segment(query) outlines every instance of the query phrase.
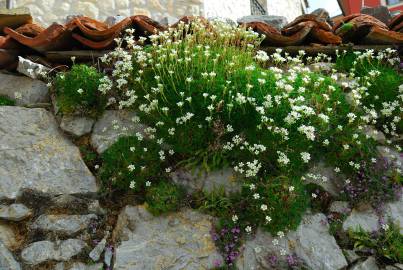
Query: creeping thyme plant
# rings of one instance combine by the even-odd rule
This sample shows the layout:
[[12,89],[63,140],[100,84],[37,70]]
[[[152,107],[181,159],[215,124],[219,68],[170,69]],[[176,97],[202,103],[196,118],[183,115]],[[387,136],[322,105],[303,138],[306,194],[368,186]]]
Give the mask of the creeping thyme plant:
[[[304,181],[311,165],[316,162],[323,162],[349,183],[378,160],[376,141],[364,133],[365,125],[376,125],[388,135],[387,143],[401,151],[394,139],[400,134],[397,128],[401,123],[403,92],[402,77],[397,73],[392,76],[394,88],[388,100],[382,100],[379,85],[372,87],[378,73],[373,71],[364,76],[351,73],[351,77],[361,76],[356,83],[338,84],[342,77],[335,73],[329,76],[311,71],[307,64],[331,60],[325,55],[307,57],[303,51],[293,58],[279,49],[272,56],[258,49],[263,37],[250,30],[215,22],[207,25],[199,20],[188,24],[182,23],[176,28],[134,41],[133,30],[128,30],[125,38],[117,40],[118,48],[101,58],[101,66],[106,70],[114,70],[100,78],[98,90],[112,108],[132,110],[136,112],[133,122],[144,125],[144,131],[119,140],[102,155],[103,164],[98,174],[106,187],[132,190],[138,193],[145,193],[147,202],[159,215],[165,209],[152,202],[153,198],[172,204],[169,210],[176,209],[182,193],[167,182],[172,172],[180,168],[214,170],[230,167],[234,170],[237,181],[242,188],[239,194],[223,195],[221,199],[212,196],[208,201],[195,203],[205,211],[217,214],[229,229],[249,233],[260,227],[281,238],[286,230],[296,229],[313,195],[307,191]],[[386,50],[378,61],[388,59],[391,66],[397,61],[392,50]],[[236,252],[231,246],[227,260],[232,262]],[[309,175],[319,181],[329,180],[319,175]],[[209,199],[209,195],[193,195],[193,198]],[[373,57],[372,52],[358,57]],[[227,242],[234,236],[223,235]],[[220,206],[219,210],[213,208],[209,203]],[[393,173],[402,174],[398,169],[393,168]],[[344,92],[351,88],[350,97]]]

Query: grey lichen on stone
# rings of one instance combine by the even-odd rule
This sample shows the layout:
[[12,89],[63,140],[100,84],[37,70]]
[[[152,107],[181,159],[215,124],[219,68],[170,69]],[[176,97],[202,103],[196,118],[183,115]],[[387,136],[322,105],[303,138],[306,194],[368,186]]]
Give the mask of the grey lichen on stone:
[[0,219],[3,219],[11,221],[20,221],[29,217],[32,215],[32,211],[24,205],[22,204],[12,204],[10,205],[0,205]]
[[106,110],[102,116],[95,124],[93,130],[91,138],[91,142],[92,146],[96,149],[98,153],[102,153],[110,146],[117,141],[120,137],[132,135],[138,132],[143,134],[144,126],[140,124],[135,122],[136,113],[134,112],[123,110]]
[[87,117],[65,116],[63,116],[61,121],[60,128],[67,133],[72,135],[78,137],[85,135],[91,132],[93,126],[95,122],[95,120],[91,118]]
[[255,238],[246,242],[242,253],[237,262],[237,266],[240,270],[259,269],[273,269],[267,260],[268,255],[273,255],[279,258],[284,257],[285,268],[287,268],[285,257],[280,255],[280,249],[284,249],[285,253],[290,255],[294,254],[300,258],[308,269],[313,269],[334,270],[343,269],[348,265],[341,250],[332,236],[328,232],[329,226],[324,214],[319,213],[314,215],[310,214],[305,215],[302,222],[295,231],[291,231],[281,238],[277,237],[278,244],[274,245],[273,242],[274,238],[268,233],[258,230]]
[[396,224],[400,227],[400,233],[403,233],[403,194],[402,196],[401,194],[399,199],[395,201],[387,203],[385,206],[384,217],[385,221],[390,221]]
[[91,264],[88,265],[81,262],[78,262],[70,263],[61,262],[57,264],[53,270],[102,270],[103,268],[103,263]]
[[30,228],[33,230],[40,230],[46,232],[52,232],[64,235],[68,235],[70,236],[75,234],[86,229],[93,220],[97,219],[97,216],[93,214],[86,215],[42,215],[37,218],[33,223]]
[[21,270],[21,266],[20,265],[15,259],[13,255],[7,248],[0,239],[0,269],[9,270]]
[[57,242],[45,241],[34,242],[21,251],[21,257],[26,264],[31,265],[36,265],[44,262],[53,260],[56,261],[68,261],[73,257],[81,253],[86,246],[86,245],[82,240],[76,239],[68,239],[66,240]]
[[344,183],[343,176],[335,172],[334,168],[328,166],[322,161],[321,161],[311,167],[308,173],[304,175],[302,179],[307,183],[312,183],[316,184],[320,186],[329,193],[334,196],[338,196],[343,187]]
[[214,261],[219,260],[223,262],[222,258],[212,240],[210,233],[212,226],[212,217],[190,210],[185,210],[165,216],[157,217],[152,216],[143,206],[126,206],[122,211],[118,219],[117,225],[114,232],[114,236],[118,242],[122,242],[116,248],[115,257],[114,270],[139,270],[168,269],[174,270],[185,269],[189,270],[204,269],[211,269],[214,265]]
[[94,177],[84,163],[79,152],[78,148],[74,145],[59,131],[58,126],[52,114],[46,110],[38,108],[30,109],[19,107],[3,107],[0,107],[0,161],[0,199],[16,199],[24,189],[30,189],[36,191],[53,195],[64,194],[89,194],[97,192],[97,185]]
[[347,214],[350,213],[351,209],[349,206],[349,203],[346,201],[336,201],[332,202],[329,208],[330,213],[331,212],[343,214]]
[[373,257],[368,257],[365,261],[361,262],[358,263],[351,268],[351,270],[379,270],[379,268],[376,263],[376,259]]
[[16,105],[33,105],[37,103],[44,103],[49,102],[49,98],[48,89],[47,85],[43,82],[38,80],[34,80],[30,78],[23,76],[19,76],[4,74],[0,73],[0,94],[16,101]]
[[377,231],[379,228],[379,218],[375,212],[372,208],[369,208],[361,210],[353,209],[349,216],[346,219],[343,223],[343,230],[347,231],[350,230],[357,230],[360,228],[368,232]]
[[94,248],[89,254],[89,257],[95,262],[99,261],[100,257],[106,246],[108,235],[109,237],[109,232],[107,232],[105,236]]

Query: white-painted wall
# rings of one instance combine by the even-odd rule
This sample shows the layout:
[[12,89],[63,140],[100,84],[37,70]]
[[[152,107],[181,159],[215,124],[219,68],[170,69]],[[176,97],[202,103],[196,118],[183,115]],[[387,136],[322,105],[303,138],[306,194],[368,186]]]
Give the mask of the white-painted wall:
[[229,18],[235,21],[242,16],[251,15],[250,0],[204,0],[204,16],[208,18],[209,17],[218,17]]
[[[294,20],[295,18],[296,17],[303,14],[302,10],[303,6],[303,2],[300,0],[267,0],[267,11],[268,15],[280,15],[285,17],[290,21]],[[327,0],[322,0],[325,1]]]

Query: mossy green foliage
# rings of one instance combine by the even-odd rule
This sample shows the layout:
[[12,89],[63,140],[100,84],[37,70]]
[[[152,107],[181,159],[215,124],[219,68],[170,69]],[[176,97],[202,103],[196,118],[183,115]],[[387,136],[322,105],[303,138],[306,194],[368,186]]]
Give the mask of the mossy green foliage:
[[83,114],[96,115],[103,111],[105,106],[105,98],[98,90],[100,82],[99,81],[102,77],[102,75],[96,68],[81,64],[73,66],[70,71],[58,74],[55,79],[54,85],[56,93],[57,105],[63,114]]
[[[131,188],[134,190],[140,191],[144,189],[146,181],[151,181],[162,178],[163,169],[158,158],[159,146],[155,143],[147,143],[147,148],[135,137],[122,137],[101,155],[102,162],[102,166],[99,174],[100,178],[104,185],[123,190],[128,188],[132,180],[136,184]],[[134,169],[129,169],[129,165],[133,165]]]
[[147,209],[154,215],[159,215],[175,211],[179,209],[183,201],[185,194],[184,189],[176,185],[165,180],[161,180],[161,181],[147,189],[146,196]]
[[[121,139],[102,155],[103,165],[100,171],[102,181],[109,187],[130,189],[147,194],[146,182],[151,181],[152,187],[162,179],[170,179],[170,172],[182,166],[210,170],[220,169],[228,165],[236,170],[243,185],[242,193],[227,196],[223,193],[209,195],[205,194],[195,198],[196,207],[223,218],[230,223],[235,214],[243,231],[260,226],[273,233],[297,227],[312,195],[306,192],[302,176],[306,175],[312,163],[321,160],[327,165],[336,166],[344,177],[354,177],[360,167],[372,166],[369,161],[377,155],[374,140],[367,138],[359,128],[368,123],[362,108],[348,104],[343,91],[331,77],[312,72],[299,65],[304,60],[302,55],[287,62],[286,71],[273,66],[280,64],[285,65],[285,56],[277,53],[270,57],[261,52],[260,59],[270,58],[272,67],[267,68],[268,60],[259,60],[253,47],[261,41],[254,34],[237,29],[221,35],[196,26],[185,28],[153,38],[161,40],[146,48],[138,47],[130,53],[120,49],[111,54],[111,59],[119,58],[111,79],[117,88],[106,93],[120,92],[114,98],[137,113],[140,123],[147,126],[146,136],[135,136]],[[113,64],[113,60],[104,62]]]
[[[365,57],[361,54],[351,52],[347,52],[341,54],[336,60],[336,68],[341,71],[351,73],[356,77],[361,84],[367,87],[366,93],[363,96],[362,104],[369,109],[373,109],[380,111],[386,108],[385,104],[391,104],[397,102],[402,102],[401,97],[399,98],[403,91],[398,88],[403,84],[403,75],[386,59],[378,60],[375,55],[369,54]],[[376,126],[381,130],[385,129],[384,125],[393,119],[394,115],[379,115]],[[399,133],[403,133],[403,121],[401,120],[396,123]],[[397,105],[397,110],[399,110],[401,106]]]
[[[306,192],[304,186],[298,178],[291,178],[284,176],[280,176],[270,179],[266,179],[256,186],[256,190],[251,190],[249,187],[244,189],[244,198],[253,198],[253,194],[257,193],[261,194],[261,198],[257,199],[255,198],[250,201],[244,212],[240,215],[240,219],[253,224],[258,224],[274,235],[278,232],[296,229],[300,222],[303,214],[308,206],[309,202],[309,196]],[[262,205],[267,205],[267,210],[262,209]]]
[[15,101],[10,99],[9,98],[4,96],[0,96],[0,106],[13,106],[15,105]]
[[375,233],[371,233],[367,232],[360,228],[357,230],[350,230],[348,233],[349,238],[353,241],[355,249],[359,250],[366,249],[370,249],[376,251],[376,256],[388,262],[401,263],[403,262],[403,234],[400,233],[400,226],[397,224],[390,223],[387,227],[379,232]]

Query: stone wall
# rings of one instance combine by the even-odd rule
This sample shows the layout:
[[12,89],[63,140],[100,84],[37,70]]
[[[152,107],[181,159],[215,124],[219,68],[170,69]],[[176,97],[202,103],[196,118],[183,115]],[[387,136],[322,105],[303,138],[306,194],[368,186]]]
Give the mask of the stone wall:
[[55,22],[63,23],[67,15],[85,15],[103,21],[109,16],[118,15],[127,16],[139,14],[146,15],[158,20],[168,17],[178,18],[184,15],[204,15],[203,10],[203,0],[14,0],[14,7],[26,7],[30,8],[32,14],[36,21],[45,26]]

